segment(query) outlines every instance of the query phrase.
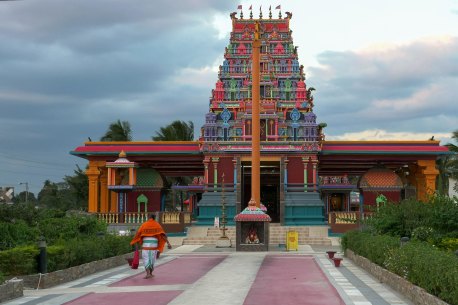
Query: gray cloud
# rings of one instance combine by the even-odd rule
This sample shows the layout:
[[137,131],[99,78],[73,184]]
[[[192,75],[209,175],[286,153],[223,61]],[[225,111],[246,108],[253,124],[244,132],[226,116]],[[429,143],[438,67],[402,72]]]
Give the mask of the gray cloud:
[[213,64],[216,58],[221,57],[227,41],[218,40],[218,31],[211,26],[212,17],[215,12],[226,12],[229,21],[228,11],[235,6],[225,1],[196,0],[182,1],[115,1],[111,0],[91,1],[87,0],[71,1],[32,0],[26,1],[0,2],[0,108],[0,141],[4,144],[0,149],[0,165],[2,169],[0,185],[15,185],[19,182],[29,181],[32,191],[37,192],[46,178],[57,182],[66,174],[71,174],[76,163],[84,165],[84,161],[69,155],[69,151],[86,141],[88,136],[97,141],[111,122],[118,119],[131,121],[135,139],[148,140],[161,127],[176,119],[193,120],[199,128],[199,118],[204,116],[211,88],[198,88],[186,86],[186,82],[177,82],[176,78],[184,68],[199,69]]
[[420,41],[409,44],[382,50],[369,50],[358,52],[326,52],[318,55],[320,66],[310,68],[311,75],[309,83],[317,88],[315,108],[320,120],[329,122],[327,132],[336,135],[346,132],[363,130],[369,126],[390,131],[403,131],[407,130],[447,132],[451,132],[456,129],[458,109],[455,98],[458,94],[458,38],[440,41]]

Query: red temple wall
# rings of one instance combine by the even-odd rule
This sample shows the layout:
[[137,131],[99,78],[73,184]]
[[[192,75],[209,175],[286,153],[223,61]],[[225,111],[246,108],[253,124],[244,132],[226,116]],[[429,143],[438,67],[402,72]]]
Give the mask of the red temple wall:
[[304,181],[303,177],[304,175],[304,167],[302,162],[302,158],[298,157],[296,158],[289,158],[289,161],[287,166],[288,174],[288,178],[287,176],[288,183],[303,183]]
[[234,167],[233,160],[230,156],[226,158],[220,158],[220,160],[218,166],[218,181],[221,182],[222,180],[222,175],[224,172],[224,178],[225,184],[228,183],[233,183],[234,179]]
[[[148,202],[147,207],[148,212],[160,211],[161,203],[161,190],[144,190],[140,191],[134,191],[127,194],[127,203],[126,212],[137,212],[137,206],[138,208],[137,199],[139,195],[144,194],[148,198]],[[141,212],[144,212],[144,204],[140,205]]]
[[212,184],[213,184],[214,180],[214,166],[213,161],[210,161],[208,164],[208,171],[207,169],[208,175],[208,180],[207,180],[209,185]]

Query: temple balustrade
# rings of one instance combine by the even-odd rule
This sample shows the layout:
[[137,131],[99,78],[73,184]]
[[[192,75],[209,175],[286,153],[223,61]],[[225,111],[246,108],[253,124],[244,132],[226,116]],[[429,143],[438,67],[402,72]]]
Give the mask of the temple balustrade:
[[[185,228],[191,225],[192,219],[191,212],[169,211],[171,212],[153,212],[156,216],[156,221],[158,221],[166,232],[184,232]],[[96,213],[98,219],[105,222],[110,225],[123,225],[130,224],[135,226],[139,226],[142,223],[148,220],[150,213],[138,212],[127,212],[125,213]]]
[[363,223],[372,217],[373,213],[371,212],[330,212],[328,215],[328,223],[333,233],[343,233],[360,227],[362,223]]
[[350,185],[352,184],[350,181],[349,177],[344,175],[345,176],[320,176],[319,178],[321,186],[322,185]]

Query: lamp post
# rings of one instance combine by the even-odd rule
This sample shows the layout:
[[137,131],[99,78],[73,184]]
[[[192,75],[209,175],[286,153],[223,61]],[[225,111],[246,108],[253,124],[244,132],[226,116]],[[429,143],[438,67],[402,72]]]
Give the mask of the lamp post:
[[23,185],[25,185],[25,190],[26,192],[25,197],[26,205],[28,202],[28,193],[29,191],[28,182],[22,182],[18,184]]
[[226,215],[225,195],[224,192],[224,172],[222,175],[222,179],[221,204],[221,209],[222,215],[221,213],[222,232],[222,236],[217,240],[216,245],[217,248],[226,248],[231,247],[231,240],[227,237],[226,232],[227,228],[226,227],[227,222]]

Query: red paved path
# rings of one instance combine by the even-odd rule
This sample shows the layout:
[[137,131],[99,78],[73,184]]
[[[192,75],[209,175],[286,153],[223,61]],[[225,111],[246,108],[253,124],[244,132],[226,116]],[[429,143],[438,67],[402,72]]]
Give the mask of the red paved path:
[[137,286],[162,285],[187,284],[192,284],[221,262],[223,260],[228,256],[222,255],[220,256],[193,256],[179,257],[171,261],[156,267],[153,273],[155,276],[149,279],[144,279],[145,273],[143,273],[133,276],[112,284],[110,287]]
[[105,304],[116,305],[143,305],[148,304],[161,305],[165,305],[167,304],[181,293],[183,291],[156,291],[152,292],[139,292],[117,293],[92,293],[78,298],[72,301],[64,303],[70,305],[101,305]]
[[315,261],[313,257],[303,256],[267,256],[264,260],[253,284],[245,300],[244,305],[279,305],[345,305],[344,301],[340,298],[336,290],[327,279]]

